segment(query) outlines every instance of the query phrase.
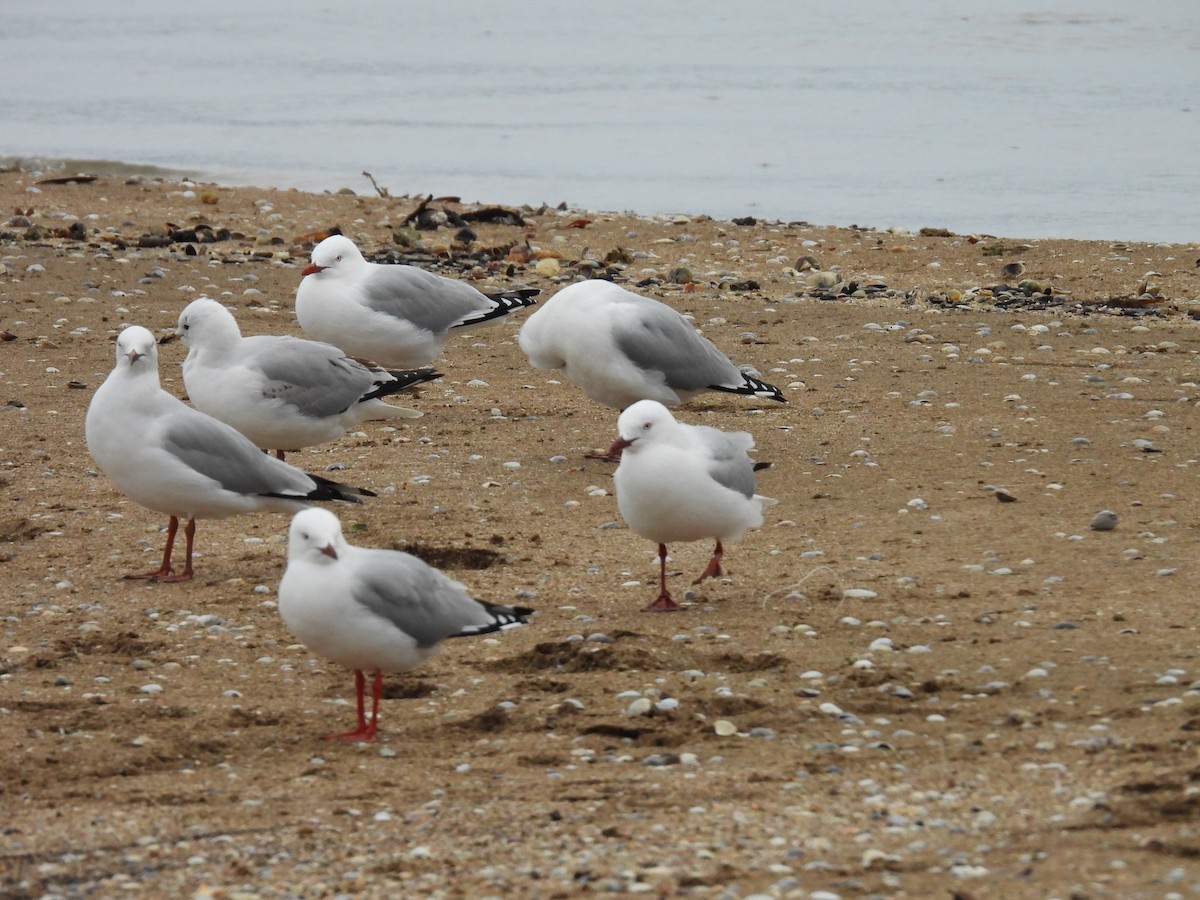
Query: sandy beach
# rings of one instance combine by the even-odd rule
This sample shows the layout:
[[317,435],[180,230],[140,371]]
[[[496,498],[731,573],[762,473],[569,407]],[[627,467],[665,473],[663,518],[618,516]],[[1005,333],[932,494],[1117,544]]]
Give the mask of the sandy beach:
[[[0,171],[0,615],[0,894],[6,897],[576,897],[595,893],[714,898],[1181,897],[1200,894],[1200,668],[1194,600],[1200,592],[1195,441],[1200,390],[1200,245],[1153,245],[851,228],[464,204],[445,198],[305,193],[110,176],[63,184]],[[785,390],[787,405],[708,393],[676,409],[680,420],[754,433],[761,493],[777,498],[762,527],[726,549],[727,576],[691,589],[710,547],[673,545],[670,572],[682,613],[643,614],[657,581],[656,547],[620,522],[609,464],[584,457],[614,439],[616,417],[554,373],[533,369],[515,342],[522,317],[448,340],[437,380],[406,399],[424,418],[369,426],[288,461],[378,494],[362,507],[337,509],[354,544],[416,551],[488,600],[537,608],[532,624],[494,637],[448,642],[422,670],[389,679],[378,744],[348,745],[319,737],[352,724],[353,676],[296,645],[275,609],[288,517],[266,514],[199,523],[194,582],[145,585],[120,576],[158,564],[167,518],[126,500],[94,466],[82,437],[86,405],[113,365],[113,336],[129,323],[166,337],[186,303],[207,294],[232,308],[244,333],[298,334],[292,300],[314,240],[338,229],[376,260],[411,263],[488,288],[537,287],[544,297],[582,277],[606,277],[674,306],[729,356]],[[162,386],[184,397],[178,341],[160,345]],[[1091,527],[1102,510],[1116,514],[1114,529]]]

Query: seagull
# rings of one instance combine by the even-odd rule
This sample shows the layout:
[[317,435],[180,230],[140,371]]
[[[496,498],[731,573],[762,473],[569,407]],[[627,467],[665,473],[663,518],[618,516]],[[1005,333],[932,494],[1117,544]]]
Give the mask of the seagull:
[[484,294],[464,282],[436,275],[414,266],[378,264],[367,261],[352,240],[342,235],[332,235],[315,246],[296,293],[296,313],[302,329],[314,338],[332,343],[349,353],[389,366],[407,368],[428,364],[437,357],[450,330],[494,323],[512,311],[533,305],[538,289],[525,289],[496,294]]
[[[432,656],[440,640],[489,633],[526,623],[533,609],[494,604],[472,598],[466,587],[410,554],[394,550],[363,548],[346,543],[338,518],[327,510],[312,508],[295,514],[289,528],[288,563],[278,589],[278,608],[287,627],[310,650],[354,671],[357,703],[357,724],[355,730],[326,735],[327,739],[370,742],[376,740],[383,674],[413,670]],[[371,720],[365,717],[365,671],[373,671]]]
[[613,444],[609,455],[619,455],[620,463],[613,476],[618,507],[627,524],[640,535],[658,543],[660,566],[660,594],[644,611],[679,611],[666,586],[666,543],[716,538],[715,550],[704,572],[692,583],[722,575],[723,541],[739,539],[747,529],[763,525],[763,508],[778,501],[755,493],[755,470],[770,464],[755,463],[747,453],[754,447],[753,437],[747,432],[725,432],[709,426],[690,425],[677,421],[666,407],[654,400],[642,400],[630,406],[618,418],[619,437]]
[[640,400],[654,400],[666,406],[678,405],[703,391],[710,390],[787,402],[779,389],[740,370],[683,316],[668,305],[599,279],[574,283],[556,293],[524,322],[517,339],[535,369],[558,369],[593,401],[621,410]]
[[[166,546],[159,569],[125,577],[167,583],[193,578],[192,555],[196,518],[223,518],[234,514],[261,511],[295,512],[315,500],[339,500],[361,504],[360,496],[375,496],[368,490],[350,487],[307,473],[261,452],[249,439],[227,424],[188,406],[159,387],[157,344],[152,333],[140,325],[123,329],[116,340],[116,366],[91,399],[85,421],[86,445],[97,464],[122,492],[139,504],[169,516]],[[180,519],[186,519],[186,557],[184,570],[176,573],[170,562]]]
[[243,337],[232,313],[218,301],[204,296],[189,303],[179,316],[176,332],[190,351],[183,364],[183,378],[189,398],[196,408],[238,429],[260,448],[273,449],[281,460],[284,452],[333,440],[365,421],[386,418],[419,418],[422,412],[385,403],[381,398],[441,375],[435,370],[388,371],[351,358],[330,344],[288,336],[262,335]]

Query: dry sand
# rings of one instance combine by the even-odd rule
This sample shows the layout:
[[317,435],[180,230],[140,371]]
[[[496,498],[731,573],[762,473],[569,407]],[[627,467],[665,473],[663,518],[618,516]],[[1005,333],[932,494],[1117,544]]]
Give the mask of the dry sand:
[[[126,500],[95,469],[82,440],[85,406],[113,364],[112,336],[128,322],[165,334],[186,302],[207,292],[234,307],[244,332],[298,333],[291,302],[313,236],[337,225],[375,254],[390,248],[416,199],[284,192],[104,177],[88,184],[54,185],[14,171],[0,174],[0,365],[1,607],[0,662],[0,894],[6,897],[570,897],[599,892],[708,897],[1170,897],[1200,893],[1200,665],[1197,661],[1197,404],[1200,400],[1198,247],[1008,239],[525,209],[522,224],[472,222],[477,238],[464,253],[452,225],[416,232],[418,263],[495,287],[524,283],[551,292],[587,272],[608,272],[692,316],[710,340],[787,392],[787,405],[708,394],[676,410],[682,420],[753,432],[768,469],[759,490],[778,499],[763,527],[727,549],[728,576],[693,593],[681,614],[642,614],[656,578],[655,547],[619,523],[609,466],[583,456],[613,439],[616,414],[529,365],[514,341],[521,319],[449,340],[438,381],[413,400],[426,417],[289,456],[291,462],[379,492],[365,507],[338,509],[355,543],[414,546],[487,599],[537,607],[534,623],[494,639],[451,641],[422,671],[390,679],[378,745],[327,743],[319,735],[351,724],[352,677],[293,644],[274,607],[288,519],[270,514],[199,524],[197,580],[176,586],[125,582],[120,575],[156,565],[166,519]],[[1028,277],[1065,293],[1003,298],[985,293],[1018,260]],[[887,285],[856,297],[810,287],[828,276],[795,269],[802,256],[846,282]],[[706,562],[708,546],[672,547],[677,595]],[[162,346],[163,386],[182,396],[180,344]],[[232,235],[212,244],[161,237],[200,224]],[[1100,509],[1117,513],[1115,530],[1089,528]],[[631,716],[636,697],[672,702]],[[478,208],[434,201],[427,209],[465,213]],[[668,281],[677,267],[690,269],[691,287]]]

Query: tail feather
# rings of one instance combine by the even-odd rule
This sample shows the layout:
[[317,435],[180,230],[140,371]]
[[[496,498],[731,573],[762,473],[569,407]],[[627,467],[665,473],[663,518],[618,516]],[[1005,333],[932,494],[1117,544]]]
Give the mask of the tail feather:
[[528,307],[536,304],[535,296],[540,293],[540,289],[518,289],[495,294],[484,295],[496,305],[488,309],[471,314],[455,325],[456,328],[479,324],[497,319],[519,309]]
[[780,402],[787,402],[780,389],[772,385],[742,372],[743,384],[735,385],[709,385],[710,389],[723,392],[742,395],[750,395],[765,399],[770,399]]

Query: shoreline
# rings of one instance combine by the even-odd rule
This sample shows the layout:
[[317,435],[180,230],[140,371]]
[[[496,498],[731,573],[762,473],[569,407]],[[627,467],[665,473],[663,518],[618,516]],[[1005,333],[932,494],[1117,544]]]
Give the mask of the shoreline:
[[[159,178],[198,185],[253,190],[295,192],[318,196],[352,192],[358,196],[383,196],[380,191],[391,192],[387,184],[379,185],[367,170],[344,179],[349,182],[338,187],[317,188],[311,183],[317,176],[307,176],[296,179],[302,186],[288,184],[286,176],[267,173],[212,173],[199,168],[178,167],[104,159],[0,155],[0,170],[35,174],[41,172],[43,177],[61,178],[73,174]],[[1164,241],[1123,237],[1085,238],[1069,236],[1031,237],[1027,234],[995,234],[958,229],[950,229],[931,223],[921,226],[849,223],[835,224],[820,224],[801,219],[785,219],[756,212],[757,203],[747,203],[745,213],[721,217],[686,209],[647,213],[636,208],[606,209],[560,201],[544,201],[498,204],[534,208],[550,203],[555,206],[566,204],[573,210],[598,215],[638,218],[668,218],[682,215],[691,218],[707,217],[724,222],[749,216],[771,225],[797,224],[817,228],[833,228],[903,234],[945,231],[963,235],[975,233],[992,238],[1006,237],[1011,240],[1045,241],[1052,240],[1200,247],[1200,234],[1193,239]],[[409,199],[415,202],[429,194],[417,192],[392,195],[392,199]],[[498,205],[486,199],[468,199],[461,201],[468,205]],[[336,177],[328,176],[320,179],[331,182],[338,181]]]

